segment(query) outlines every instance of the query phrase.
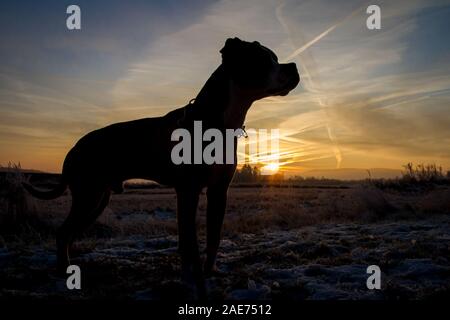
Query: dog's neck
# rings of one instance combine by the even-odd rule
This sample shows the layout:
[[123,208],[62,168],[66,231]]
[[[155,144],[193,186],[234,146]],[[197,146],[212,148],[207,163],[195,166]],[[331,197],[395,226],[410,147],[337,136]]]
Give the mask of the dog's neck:
[[204,114],[204,120],[209,121],[214,125],[218,125],[224,128],[237,129],[243,126],[247,112],[254,100],[236,86],[225,71],[223,65],[220,65],[211,76],[200,91],[195,100],[193,107],[200,114]]

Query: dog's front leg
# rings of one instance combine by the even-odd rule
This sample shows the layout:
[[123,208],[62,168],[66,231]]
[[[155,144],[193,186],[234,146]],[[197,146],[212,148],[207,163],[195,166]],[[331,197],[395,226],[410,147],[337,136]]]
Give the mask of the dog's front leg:
[[181,256],[183,278],[189,283],[194,280],[198,295],[198,297],[202,299],[206,297],[206,292],[201,263],[198,246],[196,227],[196,214],[200,191],[196,190],[191,188],[187,188],[177,189],[177,215],[179,239],[179,249]]
[[226,206],[228,185],[222,185],[220,186],[213,186],[208,188],[207,193],[207,244],[206,251],[207,257],[204,266],[204,271],[206,275],[210,275],[215,269],[215,262],[221,238],[221,232]]

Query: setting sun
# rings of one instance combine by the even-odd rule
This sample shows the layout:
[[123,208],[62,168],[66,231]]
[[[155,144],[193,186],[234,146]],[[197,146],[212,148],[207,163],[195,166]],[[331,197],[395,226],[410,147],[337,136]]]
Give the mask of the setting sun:
[[279,164],[274,162],[272,163],[270,163],[261,168],[261,172],[264,174],[274,174],[278,172],[279,168]]

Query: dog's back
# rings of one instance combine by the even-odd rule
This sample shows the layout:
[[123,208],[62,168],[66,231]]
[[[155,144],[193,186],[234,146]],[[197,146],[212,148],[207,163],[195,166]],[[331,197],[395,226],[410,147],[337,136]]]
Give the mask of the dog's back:
[[[69,262],[68,249],[75,236],[97,219],[107,205],[112,191],[122,192],[122,181],[132,178],[144,178],[175,186],[177,197],[177,217],[179,233],[179,248],[181,256],[183,272],[193,275],[200,295],[205,296],[203,272],[209,273],[213,271],[217,252],[219,246],[221,229],[225,212],[228,188],[236,168],[236,156],[232,164],[215,163],[210,164],[186,164],[176,165],[171,158],[173,147],[172,134],[176,128],[185,128],[192,134],[195,119],[204,121],[204,128],[214,128],[221,132],[230,129],[235,130],[242,127],[247,112],[254,101],[270,96],[280,96],[288,94],[299,82],[299,75],[294,63],[279,64],[275,55],[272,51],[256,42],[248,42],[236,38],[227,40],[222,51],[222,63],[208,80],[192,104],[168,113],[163,117],[142,119],[114,124],[92,132],[81,138],[68,154],[64,162],[61,183],[54,190],[38,191],[30,185],[24,185],[33,195],[46,199],[51,199],[61,195],[69,185],[72,196],[72,205],[70,213],[57,233],[57,254],[58,268],[64,272]],[[207,186],[207,238],[206,259],[203,270],[199,253],[196,231],[196,213],[200,192]],[[203,148],[199,148],[201,153],[195,156],[203,156]]]

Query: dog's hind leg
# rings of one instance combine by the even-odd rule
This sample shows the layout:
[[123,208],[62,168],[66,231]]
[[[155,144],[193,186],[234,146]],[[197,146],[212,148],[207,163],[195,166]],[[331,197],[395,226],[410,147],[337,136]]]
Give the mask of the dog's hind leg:
[[86,215],[84,222],[84,225],[81,226],[80,232],[83,232],[82,231],[93,223],[94,223],[97,218],[101,215],[108,204],[110,200],[111,195],[111,191],[112,190],[108,189],[103,192],[103,193],[96,209],[91,212],[90,214]]
[[204,266],[204,271],[206,275],[210,275],[215,269],[215,261],[221,238],[221,231],[225,213],[227,197],[227,185],[222,185],[220,186],[213,186],[208,188],[207,193],[207,235],[206,260]]
[[184,279],[189,283],[193,278],[199,299],[203,299],[206,298],[206,292],[198,246],[196,227],[196,214],[200,190],[195,190],[195,188],[188,187],[181,189],[177,189],[177,215],[179,239],[179,250],[181,255],[182,265],[182,271]]
[[102,213],[109,201],[110,191],[98,188],[98,190],[92,190],[94,189],[80,191],[78,190],[72,190],[72,204],[71,211],[61,227],[58,229],[57,236],[57,254],[58,272],[64,272],[70,263],[69,256],[69,248],[73,241],[75,236],[80,234],[85,228],[95,221],[98,216]]

